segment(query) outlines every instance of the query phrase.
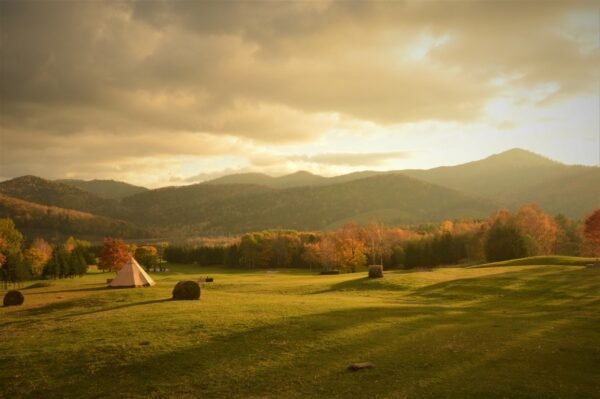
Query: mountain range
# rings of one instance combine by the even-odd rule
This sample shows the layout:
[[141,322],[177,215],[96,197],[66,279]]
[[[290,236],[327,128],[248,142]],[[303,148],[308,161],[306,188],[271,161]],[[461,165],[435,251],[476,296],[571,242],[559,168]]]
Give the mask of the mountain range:
[[515,208],[525,203],[535,202],[552,214],[562,213],[573,218],[580,218],[600,206],[600,168],[563,164],[525,150],[514,149],[474,162],[425,170],[366,171],[331,177],[320,176],[303,171],[279,177],[258,173],[233,174],[206,182],[185,186],[148,189],[112,180],[62,180],[52,181],[33,176],[23,176],[0,183],[0,191],[3,195],[0,216],[14,216],[18,225],[27,220],[27,227],[43,234],[52,232],[52,223],[42,223],[38,206],[46,206],[66,216],[70,210],[101,218],[95,222],[87,216],[86,233],[94,233],[92,226],[97,223],[96,236],[115,234],[107,227],[111,223],[129,234],[156,235],[172,238],[182,238],[196,235],[237,234],[242,232],[272,228],[315,230],[336,228],[351,220],[362,222],[377,220],[389,224],[411,224],[437,222],[445,219],[482,218],[500,207]]
[[135,194],[149,190],[147,188],[133,185],[128,183],[112,180],[100,180],[96,179],[87,181],[75,179],[61,179],[55,181],[84,190],[103,198],[110,199],[120,199]]

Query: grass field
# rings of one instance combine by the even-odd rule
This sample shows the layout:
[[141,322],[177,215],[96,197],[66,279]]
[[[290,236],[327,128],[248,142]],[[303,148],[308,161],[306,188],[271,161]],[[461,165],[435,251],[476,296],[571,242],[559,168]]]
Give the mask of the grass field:
[[[288,398],[600,398],[598,379],[600,368],[600,269],[561,264],[560,260],[545,259],[548,264],[502,265],[462,268],[443,268],[430,271],[392,271],[380,280],[368,280],[365,273],[323,277],[296,270],[266,271],[239,271],[191,266],[171,266],[170,273],[154,274],[156,287],[139,289],[106,289],[104,282],[111,274],[90,274],[80,279],[52,282],[50,287],[23,289],[27,301],[19,308],[0,308],[0,396],[42,398],[92,397],[103,398]],[[204,285],[201,301],[181,302],[169,300],[173,285],[181,279],[193,279],[207,275],[215,277],[215,283]],[[345,368],[352,362],[372,361],[376,368],[352,373]]]

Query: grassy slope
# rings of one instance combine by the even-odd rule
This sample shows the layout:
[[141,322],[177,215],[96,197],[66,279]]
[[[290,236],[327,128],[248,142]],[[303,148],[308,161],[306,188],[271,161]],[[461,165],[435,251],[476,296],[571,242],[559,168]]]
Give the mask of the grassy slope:
[[[168,397],[187,398],[281,397],[500,398],[598,397],[595,378],[600,362],[600,270],[575,266],[507,266],[479,268],[446,268],[428,272],[388,272],[383,280],[367,280],[363,273],[334,276],[317,276],[294,270],[276,273],[238,271],[180,266],[167,274],[156,274],[157,287],[142,289],[107,290],[102,283],[110,274],[92,274],[80,279],[56,282],[50,287],[24,290],[27,303],[21,308],[0,308],[0,384],[6,397]],[[214,284],[205,286],[200,302],[175,302],[167,300],[176,281],[208,274],[217,278]],[[350,374],[344,368],[355,361],[373,361],[377,368]]]

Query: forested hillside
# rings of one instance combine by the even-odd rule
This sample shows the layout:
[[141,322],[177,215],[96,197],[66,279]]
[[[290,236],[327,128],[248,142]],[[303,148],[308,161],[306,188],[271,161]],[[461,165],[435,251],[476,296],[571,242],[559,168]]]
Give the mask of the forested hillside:
[[497,207],[490,202],[400,175],[386,175],[326,186],[310,186],[278,190],[249,185],[223,185],[201,184],[185,187],[157,190],[127,198],[123,201],[134,213],[134,220],[139,223],[146,222],[151,224],[168,226],[193,225],[195,231],[215,234],[236,233],[271,228],[289,228],[301,230],[327,229],[340,226],[351,220],[362,222],[378,220],[388,224],[434,222],[449,218],[462,218],[483,217]]
[[73,235],[88,239],[100,239],[106,236],[114,236],[128,238],[152,237],[157,234],[151,229],[138,227],[128,222],[95,215],[89,213],[56,207],[37,204],[0,194],[0,218],[9,217],[14,220],[15,224],[30,237],[44,237],[51,240],[60,239]]
[[[440,167],[426,170],[422,169],[387,171],[365,171],[330,177],[317,176],[305,172],[277,177],[254,173],[231,175],[210,181],[209,184],[258,184],[275,188],[307,186],[321,186],[353,181],[375,176],[394,174],[403,174],[427,182],[493,201],[497,205],[515,209],[524,203],[535,202],[554,213],[563,213],[571,217],[580,218],[600,204],[600,167],[594,167],[563,164],[526,150],[516,148],[480,160],[459,165]],[[295,179],[294,175],[303,176]]]
[[74,179],[63,179],[54,181],[69,185],[91,193],[103,198],[110,199],[119,199],[139,193],[147,191],[148,189],[144,187],[132,185],[127,183],[113,180],[98,180],[96,179],[87,181]]
[[245,173],[228,175],[206,182],[210,184],[252,184],[261,185],[273,188],[286,188],[306,186],[332,184],[332,179],[310,173],[305,171],[299,171],[294,173],[278,177],[274,177],[260,173]]
[[479,195],[495,201],[503,206],[514,208],[524,203],[535,202],[554,213],[563,213],[571,217],[580,218],[600,204],[600,168],[563,164],[525,150],[513,149],[481,160],[460,165],[423,170],[407,170],[401,172],[418,179],[458,190],[467,193]]
[[91,193],[69,185],[44,179],[34,176],[24,176],[6,181],[0,183],[0,193],[27,201],[39,204],[81,211],[111,217],[126,217],[125,209],[116,200],[106,199]]

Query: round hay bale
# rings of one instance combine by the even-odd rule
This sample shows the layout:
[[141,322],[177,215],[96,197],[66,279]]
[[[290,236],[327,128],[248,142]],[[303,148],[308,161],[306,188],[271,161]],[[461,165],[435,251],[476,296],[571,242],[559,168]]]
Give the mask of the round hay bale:
[[19,291],[15,290],[11,290],[6,293],[3,300],[3,304],[5,307],[10,306],[18,306],[22,305],[24,301],[24,297],[22,293]]
[[370,265],[368,271],[368,277],[371,278],[382,278],[383,276],[383,266],[381,265]]
[[181,281],[176,284],[173,290],[173,300],[199,300],[201,292],[200,290],[200,286],[197,282],[188,280],[189,281]]

